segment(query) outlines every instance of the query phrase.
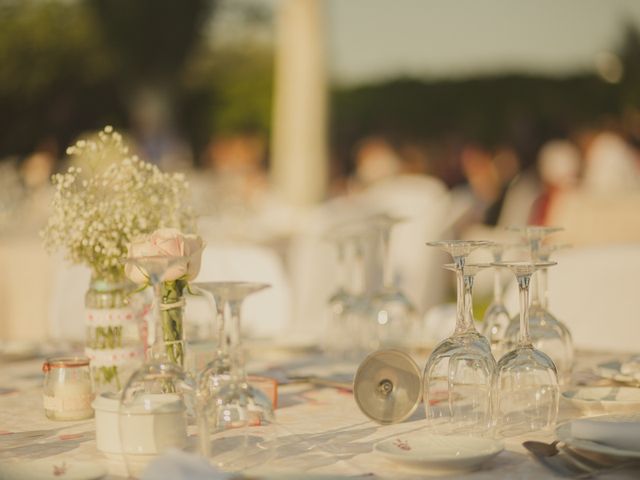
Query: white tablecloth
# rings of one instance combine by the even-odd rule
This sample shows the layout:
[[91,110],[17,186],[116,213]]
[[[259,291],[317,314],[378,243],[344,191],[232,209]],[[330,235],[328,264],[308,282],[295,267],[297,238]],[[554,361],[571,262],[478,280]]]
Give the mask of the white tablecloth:
[[[425,473],[405,470],[373,453],[373,446],[377,441],[424,427],[424,414],[421,407],[412,421],[392,426],[380,426],[366,419],[358,409],[350,392],[329,388],[315,388],[305,384],[284,386],[280,390],[277,417],[281,432],[301,441],[309,439],[318,440],[317,434],[325,433],[315,448],[305,451],[283,449],[274,465],[261,467],[257,473],[296,472],[303,478],[308,475],[363,476],[370,478],[423,478]],[[42,406],[42,399],[40,361],[32,360],[20,362],[6,363],[0,367],[0,462],[45,459],[53,459],[60,462],[87,461],[103,463],[109,472],[108,478],[115,479],[127,476],[119,457],[108,458],[96,450],[94,421],[90,420],[78,422],[54,422],[45,417]],[[527,479],[556,478],[529,456],[521,445],[522,441],[530,439],[552,441],[553,434],[531,434],[526,437],[507,439],[505,451],[486,464],[481,470],[459,475],[459,478],[478,480],[483,479]],[[10,450],[2,447],[2,442],[13,432],[31,432],[44,431],[45,435]],[[579,354],[578,374],[573,378],[590,379],[581,373],[599,362],[612,359],[612,355]],[[577,417],[579,413],[566,404],[561,404],[560,421]],[[638,478],[638,472],[611,472],[604,478]],[[281,364],[275,368],[287,368]]]

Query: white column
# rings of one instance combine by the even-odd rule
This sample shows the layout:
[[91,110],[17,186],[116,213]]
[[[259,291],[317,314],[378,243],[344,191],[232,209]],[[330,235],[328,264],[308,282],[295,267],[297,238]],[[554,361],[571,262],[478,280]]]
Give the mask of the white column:
[[273,184],[287,200],[296,205],[308,205],[322,200],[325,196],[329,161],[327,150],[327,82],[325,68],[323,11],[323,2],[319,0],[281,0],[279,5],[276,46],[273,128],[272,135],[272,156],[271,173]]

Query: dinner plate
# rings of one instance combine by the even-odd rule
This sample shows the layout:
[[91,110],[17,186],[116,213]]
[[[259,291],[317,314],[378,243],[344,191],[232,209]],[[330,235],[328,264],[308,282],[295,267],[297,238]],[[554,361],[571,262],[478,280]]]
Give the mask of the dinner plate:
[[0,463],[0,479],[5,480],[48,480],[52,479],[61,480],[96,480],[104,477],[107,473],[106,468],[97,462],[84,462],[61,460],[49,460],[24,461]]
[[611,362],[600,363],[595,369],[595,373],[604,378],[631,385],[640,386],[640,380],[634,376],[621,372],[622,364],[620,361],[609,361]]
[[563,399],[570,403],[585,413],[591,414],[596,413],[623,413],[640,412],[640,388],[616,386],[605,386],[601,387],[588,387],[572,389],[562,392]]
[[556,427],[556,435],[558,439],[575,449],[617,457],[640,459],[640,450],[633,450],[623,449],[590,440],[576,438],[572,436],[571,422],[567,422]]
[[374,450],[388,459],[408,467],[436,471],[466,471],[475,469],[504,450],[504,443],[495,439],[454,435],[450,436],[425,434],[413,434],[411,435],[399,435],[393,438],[379,442],[374,446]]

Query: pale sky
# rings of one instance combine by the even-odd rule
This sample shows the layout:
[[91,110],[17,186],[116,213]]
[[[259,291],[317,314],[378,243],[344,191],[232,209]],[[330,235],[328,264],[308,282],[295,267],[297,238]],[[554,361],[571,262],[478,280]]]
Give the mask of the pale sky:
[[[596,54],[616,48],[620,40],[625,20],[640,26],[640,0],[318,0],[324,3],[328,65],[331,77],[341,82],[352,83],[406,75],[421,77],[461,77],[485,73],[524,72],[560,75],[586,69],[593,69]],[[275,8],[283,0],[243,0]]]

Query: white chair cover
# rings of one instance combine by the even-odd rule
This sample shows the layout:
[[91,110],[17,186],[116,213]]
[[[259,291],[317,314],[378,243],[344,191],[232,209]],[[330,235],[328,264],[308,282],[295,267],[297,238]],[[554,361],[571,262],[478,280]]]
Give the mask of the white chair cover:
[[[440,239],[459,216],[459,212],[451,207],[448,191],[441,181],[426,176],[409,175],[390,178],[378,182],[359,195],[334,199],[314,209],[291,242],[288,259],[290,277],[295,290],[295,303],[294,308],[295,330],[320,339],[327,317],[327,299],[335,291],[338,268],[336,254],[331,243],[323,238],[332,228],[352,222],[361,221],[374,214],[384,213],[408,219],[394,228],[391,239],[391,260],[398,283],[421,314],[430,306],[442,302],[447,285],[441,280],[445,273],[441,266],[447,258],[438,250],[425,246],[425,241]],[[373,268],[368,268],[368,281],[372,283]],[[381,263],[377,258],[369,258],[369,263]]]
[[[615,245],[581,248],[558,252],[554,258],[559,264],[549,269],[549,305],[551,313],[566,324],[571,331],[576,348],[640,353],[639,339],[640,335],[640,295],[638,295],[638,272],[640,272],[640,243],[624,245]],[[512,281],[507,295],[508,307],[511,312],[518,313],[517,288]]]
[[[270,284],[271,288],[247,298],[243,306],[243,329],[250,337],[274,337],[283,333],[290,322],[291,314],[291,291],[281,260],[274,251],[264,247],[247,245],[243,246],[218,244],[206,245],[203,253],[200,273],[194,281],[241,281],[262,282]],[[190,297],[187,300],[187,315],[190,322],[211,322],[211,312],[206,300]]]
[[50,333],[53,338],[63,340],[84,342],[86,337],[85,318],[85,295],[90,284],[91,273],[90,269],[83,265],[70,265],[57,255],[54,260],[54,265],[52,283],[52,293],[50,305]]
[[402,175],[378,182],[369,188],[363,195],[365,204],[372,210],[407,219],[395,227],[392,232],[390,247],[391,251],[391,263],[396,275],[396,280],[398,284],[421,313],[430,307],[442,302],[447,289],[446,272],[442,267],[448,257],[436,248],[425,246],[426,242],[443,238],[463,212],[452,205],[447,188],[441,181],[432,177],[419,175]]

